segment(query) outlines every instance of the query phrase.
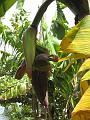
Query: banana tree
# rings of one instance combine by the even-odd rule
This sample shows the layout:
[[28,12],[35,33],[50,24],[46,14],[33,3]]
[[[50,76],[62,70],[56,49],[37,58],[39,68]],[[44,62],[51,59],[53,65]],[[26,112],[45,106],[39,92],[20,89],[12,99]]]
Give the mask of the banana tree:
[[[46,56],[44,60],[44,63],[50,61],[48,60],[58,61],[59,59],[59,62],[65,60],[74,59],[72,58],[76,59],[87,58],[89,57],[89,49],[88,45],[89,45],[87,37],[87,33],[89,37],[89,16],[82,20],[85,16],[89,14],[89,1],[85,0],[87,1],[81,0],[82,1],[68,0],[58,0],[58,1],[63,3],[70,8],[75,15],[75,24],[77,24],[63,39],[60,46],[61,46],[61,50],[66,53],[73,53],[71,54],[65,58],[60,58],[56,60],[56,57],[55,59],[51,56],[49,54],[45,53]],[[36,15],[34,20],[28,29],[24,32],[23,37],[23,46],[25,59],[23,63],[18,70],[16,74],[16,78],[19,79],[21,79],[26,71],[28,75],[28,76],[31,80],[32,77],[32,83],[34,88],[36,92],[38,97],[39,97],[38,94],[39,96],[38,90],[40,93],[39,87],[41,83],[39,82],[35,88],[35,81],[36,78],[34,78],[36,73],[39,73],[38,79],[39,81],[40,79],[41,68],[43,67],[45,71],[45,67],[47,64],[42,64],[39,66],[36,64],[38,59],[40,60],[40,59],[36,54],[36,48],[37,40],[36,42],[37,28],[39,23],[43,15],[47,8],[54,0],[46,0],[42,5],[38,11]],[[47,92],[47,82],[46,85],[45,92],[42,92],[45,94],[44,97],[43,101],[39,99],[42,103],[44,102],[46,95],[45,93]],[[86,88],[85,91],[87,88],[87,84],[85,81]],[[73,117],[75,114],[74,115],[72,114],[72,119],[74,119]],[[81,19],[82,21],[79,23],[78,23]],[[85,42],[80,41],[81,39]],[[45,61],[46,57],[48,59]],[[43,62],[43,59],[40,61]],[[9,8],[8,6],[7,10]],[[87,43],[87,44],[84,43],[88,42]],[[36,89],[37,86],[38,89]],[[33,54],[32,52],[33,49]],[[45,81],[47,80],[46,78]],[[44,67],[42,66],[44,65]],[[73,42],[74,41],[76,42]],[[83,46],[80,46],[81,45]],[[29,47],[30,46],[32,47]],[[81,85],[82,87],[82,84]]]

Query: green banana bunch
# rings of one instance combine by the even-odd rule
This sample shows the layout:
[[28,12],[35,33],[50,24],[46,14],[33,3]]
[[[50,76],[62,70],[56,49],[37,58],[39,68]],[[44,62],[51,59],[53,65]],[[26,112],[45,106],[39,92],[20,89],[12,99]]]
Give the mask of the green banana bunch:
[[23,36],[23,45],[25,58],[26,64],[26,71],[29,77],[30,78],[31,78],[32,70],[32,65],[34,61],[35,56],[36,42],[37,29],[33,27],[29,27],[24,33]]

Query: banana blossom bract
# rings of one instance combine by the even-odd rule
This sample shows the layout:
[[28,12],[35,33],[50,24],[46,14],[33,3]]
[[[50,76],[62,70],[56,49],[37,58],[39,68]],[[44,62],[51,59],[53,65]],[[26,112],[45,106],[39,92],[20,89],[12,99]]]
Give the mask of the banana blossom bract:
[[31,77],[32,71],[32,65],[34,61],[35,56],[36,42],[37,29],[32,27],[30,27],[24,32],[23,37],[23,45],[25,58],[26,64],[26,71],[29,77]]

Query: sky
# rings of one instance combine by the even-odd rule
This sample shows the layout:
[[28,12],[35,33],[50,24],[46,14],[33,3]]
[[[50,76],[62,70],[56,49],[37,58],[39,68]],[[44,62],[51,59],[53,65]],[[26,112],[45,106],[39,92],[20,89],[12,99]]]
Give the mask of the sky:
[[[29,20],[32,21],[33,21],[34,18],[36,13],[37,13],[38,9],[38,6],[39,8],[42,3],[42,0],[25,0],[24,4],[24,8],[28,13],[29,11],[30,15]],[[48,8],[45,14],[46,21],[48,26],[50,26],[51,21],[54,16],[56,11],[56,7],[54,6],[56,6],[56,2],[54,2],[56,1],[52,2],[50,6]],[[16,4],[15,4],[6,12],[5,17],[5,19],[3,19],[3,23],[9,26],[10,28],[11,26],[9,19],[11,18],[12,14],[16,12]],[[70,27],[74,26],[74,17],[75,17],[73,13],[68,9],[70,8],[65,8],[63,11],[65,14],[67,20],[69,24],[69,28]]]

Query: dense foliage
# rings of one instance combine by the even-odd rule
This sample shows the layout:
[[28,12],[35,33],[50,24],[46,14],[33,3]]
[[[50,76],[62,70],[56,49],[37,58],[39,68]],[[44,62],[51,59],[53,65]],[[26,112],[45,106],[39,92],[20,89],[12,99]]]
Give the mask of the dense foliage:
[[[70,28],[68,26],[68,22],[67,22],[62,10],[66,7],[64,5],[57,1],[57,15],[52,21],[51,26],[49,29],[46,23],[44,18],[42,18],[40,25],[40,33],[38,33],[38,35],[36,47],[36,54],[43,53],[48,51],[50,55],[51,54],[57,55],[60,59],[57,63],[51,62],[50,62],[52,69],[52,70],[48,79],[48,84],[49,106],[49,110],[47,114],[47,112],[38,101],[34,92],[32,86],[31,82],[28,77],[26,73],[23,78],[20,80],[15,79],[15,75],[17,70],[21,63],[24,59],[24,55],[22,41],[22,35],[25,30],[29,27],[31,23],[32,22],[28,21],[28,15],[24,9],[22,9],[22,6],[18,6],[19,10],[18,9],[18,13],[14,14],[13,15],[10,21],[11,21],[12,28],[9,28],[9,27],[5,25],[0,21],[0,45],[4,44],[4,51],[0,51],[1,58],[0,63],[0,101],[1,105],[5,107],[6,111],[5,113],[9,116],[10,120],[28,120],[47,118],[48,120],[51,116],[53,120],[69,120],[71,117],[71,113],[74,108],[79,100],[80,98],[80,88],[79,88],[81,76],[77,77],[76,74],[83,60],[77,60],[78,56],[73,56],[72,51],[69,51],[72,53],[62,52],[60,47],[64,47],[64,45],[60,46],[61,40],[65,35]],[[76,33],[70,38],[74,38],[76,34],[77,29],[73,29],[69,35],[73,33]],[[7,44],[9,46],[12,52],[7,52],[6,48]],[[84,57],[80,56],[78,57],[82,58]]]

